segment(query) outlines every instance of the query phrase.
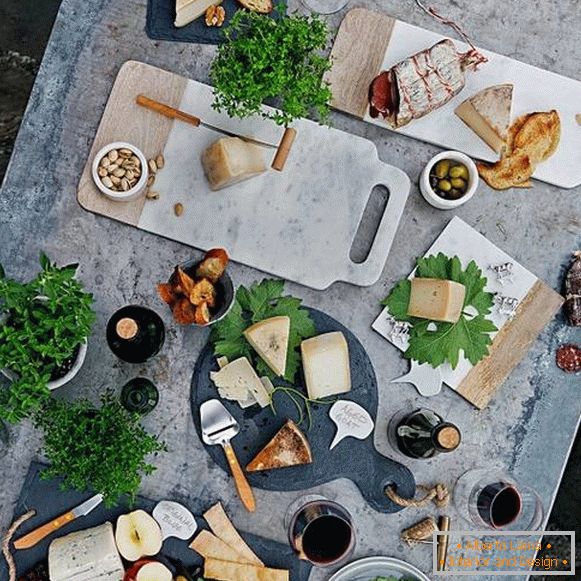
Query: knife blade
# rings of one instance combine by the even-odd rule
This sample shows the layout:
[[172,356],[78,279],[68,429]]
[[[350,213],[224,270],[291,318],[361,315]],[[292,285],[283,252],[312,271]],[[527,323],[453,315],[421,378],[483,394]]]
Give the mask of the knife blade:
[[14,544],[15,549],[19,550],[31,548],[48,536],[62,527],[80,517],[85,516],[102,503],[103,499],[103,494],[97,494],[65,513],[37,528],[16,540]]

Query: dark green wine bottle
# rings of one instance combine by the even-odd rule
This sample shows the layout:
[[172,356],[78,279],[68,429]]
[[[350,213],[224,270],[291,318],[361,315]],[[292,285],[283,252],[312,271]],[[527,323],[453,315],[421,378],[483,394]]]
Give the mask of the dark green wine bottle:
[[123,386],[121,394],[121,402],[126,411],[138,413],[144,415],[151,412],[156,406],[159,400],[159,393],[156,387],[149,379],[138,377],[131,380]]
[[118,310],[109,320],[106,333],[107,343],[115,355],[124,361],[131,363],[142,363],[154,357],[162,348],[165,338],[165,330],[163,322],[157,313],[147,308],[135,305],[129,305]]

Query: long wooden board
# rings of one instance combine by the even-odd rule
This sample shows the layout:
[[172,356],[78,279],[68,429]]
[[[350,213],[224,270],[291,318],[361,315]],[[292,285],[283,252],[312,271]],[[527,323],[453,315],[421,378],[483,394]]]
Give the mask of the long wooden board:
[[[556,154],[538,167],[534,178],[565,188],[573,188],[581,183],[581,130],[574,117],[581,112],[581,81],[569,78],[538,68],[490,51],[481,50],[490,60],[475,72],[466,72],[466,87],[443,107],[396,131],[414,138],[451,149],[462,151],[474,158],[493,161],[499,156],[454,114],[454,109],[464,100],[486,87],[501,83],[514,84],[513,118],[528,112],[556,109],[560,113],[562,129],[561,142]],[[325,78],[330,82],[333,95],[333,107],[367,122],[389,129],[384,120],[371,118],[368,112],[368,92],[371,81],[382,70],[386,70],[402,60],[439,42],[445,36],[398,20],[385,14],[356,7],[347,13],[339,29],[331,54],[333,66]],[[454,39],[458,52],[466,52],[470,47]]]

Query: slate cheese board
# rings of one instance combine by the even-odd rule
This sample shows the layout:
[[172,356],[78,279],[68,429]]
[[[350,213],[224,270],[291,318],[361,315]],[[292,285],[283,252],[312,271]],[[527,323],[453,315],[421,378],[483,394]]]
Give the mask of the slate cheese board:
[[[410,469],[381,454],[374,447],[373,434],[364,440],[349,438],[343,440],[332,450],[328,450],[337,430],[329,417],[330,405],[314,405],[312,411],[312,425],[309,431],[307,422],[300,426],[309,441],[314,461],[310,465],[260,472],[246,473],[250,484],[254,487],[270,490],[287,491],[306,489],[340,478],[347,478],[355,483],[370,506],[379,512],[392,513],[399,511],[401,507],[391,502],[385,494],[386,485],[394,484],[399,494],[405,497],[413,497],[415,490],[415,481]],[[261,409],[256,405],[243,410],[234,402],[222,400],[224,404],[240,424],[241,430],[232,442],[242,467],[246,466],[255,455],[270,439],[288,418],[297,421],[297,410],[293,403],[283,394],[274,394],[276,416],[269,407]],[[352,387],[351,391],[337,397],[357,402],[366,409],[375,421],[377,413],[378,401],[377,382],[372,363],[360,342],[350,330],[328,315],[315,309],[308,308],[318,334],[334,331],[342,331],[347,341],[349,350]],[[211,347],[209,343],[201,353],[196,363],[192,380],[191,398],[193,419],[201,440],[199,406],[205,401],[219,396],[209,376],[210,372],[219,370]],[[219,466],[228,471],[227,461],[221,446],[206,446],[207,452]],[[299,390],[304,390],[304,380],[302,376],[295,386]]]
[[[81,493],[72,490],[60,491],[60,479],[41,480],[41,472],[47,466],[37,462],[32,462],[15,509],[15,518],[31,509],[37,509],[37,514],[26,522],[18,529],[17,538],[62,514],[89,498],[93,494]],[[56,538],[77,531],[96,526],[108,521],[115,524],[117,517],[139,507],[150,513],[158,502],[139,496],[131,509],[125,501],[108,510],[102,503],[87,516],[79,518],[30,549],[13,552],[18,575],[22,575],[38,563],[46,559],[50,542]],[[307,562],[299,560],[289,545],[283,544],[255,535],[239,531],[246,542],[267,565],[277,568],[289,569],[291,581],[307,581],[312,566]],[[189,542],[171,538],[165,540],[160,554],[167,558],[181,561],[187,567],[202,565],[202,558],[188,546]],[[208,528],[200,514],[218,499],[202,504],[199,498],[190,503],[182,499],[177,499],[194,513],[199,529]],[[0,579],[9,579],[5,561],[0,560]]]

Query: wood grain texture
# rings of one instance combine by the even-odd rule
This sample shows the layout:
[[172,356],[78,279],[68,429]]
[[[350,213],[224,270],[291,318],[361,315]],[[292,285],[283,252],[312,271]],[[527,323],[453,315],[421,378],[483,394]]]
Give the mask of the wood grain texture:
[[541,281],[537,281],[519,306],[513,319],[504,325],[494,339],[489,356],[483,360],[470,371],[456,391],[479,409],[485,408],[497,390],[525,355],[530,346],[564,303],[563,297]]
[[[187,82],[184,78],[137,61],[128,61],[120,69],[113,87],[78,186],[77,200],[84,209],[97,213],[134,226],[138,223],[145,200],[144,195],[130,202],[113,202],[100,193],[93,181],[91,173],[93,158],[100,149],[109,143],[116,141],[124,141],[136,145],[148,159],[162,153],[174,120],[139,106],[134,102],[138,94],[145,93],[148,97],[178,108]],[[123,123],[118,123],[121,118]]]
[[390,16],[360,8],[355,8],[347,13],[340,26],[331,54],[333,65],[330,71],[324,77],[330,84],[333,95],[332,106],[337,109],[363,119],[367,110],[368,102],[368,88],[375,76],[379,73],[391,36],[396,20]]

